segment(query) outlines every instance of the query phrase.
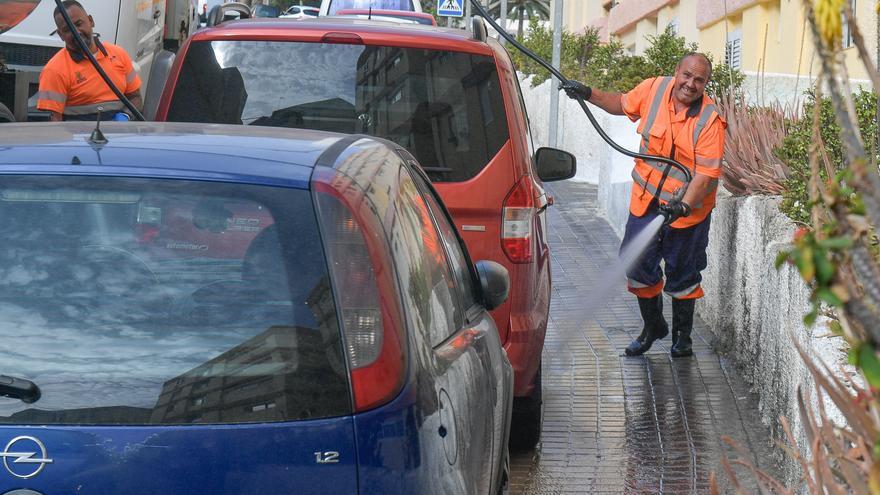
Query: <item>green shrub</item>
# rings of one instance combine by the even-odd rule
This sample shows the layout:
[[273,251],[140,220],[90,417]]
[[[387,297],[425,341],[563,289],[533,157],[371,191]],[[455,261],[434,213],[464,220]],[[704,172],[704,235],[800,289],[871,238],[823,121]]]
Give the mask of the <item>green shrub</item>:
[[[683,37],[676,36],[670,26],[660,35],[646,37],[650,45],[643,56],[630,55],[617,40],[603,45],[599,42],[598,31],[591,27],[579,34],[562,31],[561,73],[569,78],[578,80],[590,86],[607,91],[626,92],[645,79],[661,75],[672,75],[679,60],[687,53],[698,51],[696,43],[687,43]],[[723,64],[713,66],[713,76],[706,90],[711,95],[715,95],[722,91],[739,90],[745,77],[742,73]],[[525,46],[547,61],[552,60],[552,30],[535,23],[529,29],[524,39],[519,39]],[[539,85],[550,77],[549,72],[517,50],[511,47],[511,55],[518,70],[525,74],[533,75],[532,87]]]
[[[791,171],[786,184],[781,210],[793,220],[805,223],[810,223],[810,210],[808,184],[810,175],[809,152],[812,142],[812,130],[813,110],[816,104],[815,94],[811,91],[807,91],[802,117],[788,121],[788,134],[776,151],[777,156],[784,161]],[[835,119],[830,98],[823,98],[820,104],[820,119],[819,126],[826,153],[833,170],[838,171],[842,169],[843,159],[843,148],[840,138],[840,128]],[[877,130],[876,111],[877,96],[873,92],[861,90],[852,97],[858,119],[861,136],[867,143],[866,148],[871,149],[870,142]],[[828,177],[824,166],[820,166],[820,174],[823,180],[827,181]]]

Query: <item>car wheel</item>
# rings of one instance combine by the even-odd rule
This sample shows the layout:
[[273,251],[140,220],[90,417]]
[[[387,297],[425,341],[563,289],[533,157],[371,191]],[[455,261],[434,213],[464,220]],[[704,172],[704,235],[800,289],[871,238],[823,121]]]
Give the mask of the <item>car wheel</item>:
[[531,396],[514,398],[511,427],[510,446],[517,450],[529,450],[535,448],[540,438],[542,423],[542,389],[541,370],[540,366],[535,378],[535,387]]
[[15,118],[13,114],[4,104],[0,103],[0,123],[8,123],[15,122]]

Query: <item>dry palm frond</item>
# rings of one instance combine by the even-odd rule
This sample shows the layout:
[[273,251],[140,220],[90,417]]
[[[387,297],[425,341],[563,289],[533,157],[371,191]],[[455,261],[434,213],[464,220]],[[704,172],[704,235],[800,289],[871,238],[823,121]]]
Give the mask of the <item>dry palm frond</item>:
[[721,112],[728,124],[724,153],[723,186],[734,195],[781,194],[785,189],[783,185],[789,174],[788,167],[773,153],[785,137],[785,112],[780,105],[762,108],[748,108],[742,101],[731,95],[724,95],[719,98]]

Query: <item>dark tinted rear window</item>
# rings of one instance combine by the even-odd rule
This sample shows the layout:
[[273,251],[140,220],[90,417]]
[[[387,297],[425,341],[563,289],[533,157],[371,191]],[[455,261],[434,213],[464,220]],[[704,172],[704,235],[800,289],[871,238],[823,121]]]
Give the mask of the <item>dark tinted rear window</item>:
[[175,89],[168,116],[171,121],[229,123],[315,129],[347,133],[363,133],[388,139],[410,149],[434,181],[464,181],[479,173],[508,139],[508,130],[497,71],[492,57],[445,51],[360,45],[248,41],[195,42],[190,48]]
[[34,404],[0,396],[0,423],[47,424],[162,424],[284,421],[350,414],[347,374],[320,240],[309,191],[203,182],[62,177],[0,177],[0,233],[4,244],[0,254],[0,338],[4,342],[0,373],[32,380],[42,389],[42,398]]

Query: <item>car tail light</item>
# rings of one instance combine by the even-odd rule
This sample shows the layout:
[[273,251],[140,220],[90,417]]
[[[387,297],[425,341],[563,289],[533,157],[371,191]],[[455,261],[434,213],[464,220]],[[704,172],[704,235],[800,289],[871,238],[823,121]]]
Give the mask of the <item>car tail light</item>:
[[533,228],[533,219],[535,212],[534,192],[530,176],[524,176],[508,194],[504,201],[502,213],[502,247],[507,257],[514,263],[527,263],[532,260]]
[[317,201],[326,251],[346,348],[356,412],[360,412],[383,404],[397,395],[403,383],[404,361],[399,315],[394,297],[390,260],[386,260],[379,248],[381,240],[367,235],[353,212],[337,191],[332,191],[332,186],[317,184]]

